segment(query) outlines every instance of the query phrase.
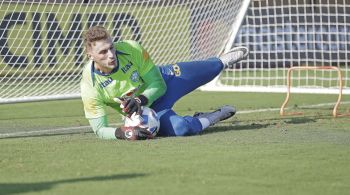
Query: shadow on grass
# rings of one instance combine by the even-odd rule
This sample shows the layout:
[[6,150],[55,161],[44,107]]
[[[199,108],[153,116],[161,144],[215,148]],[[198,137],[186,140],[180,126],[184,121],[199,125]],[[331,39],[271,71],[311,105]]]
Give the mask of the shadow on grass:
[[205,130],[204,130],[202,134],[208,134],[221,132],[232,131],[249,130],[256,130],[264,128],[266,128],[272,124],[260,124],[254,123],[254,124],[236,125],[229,125],[223,126],[211,127]]
[[292,118],[286,119],[283,121],[287,124],[298,124],[311,123],[311,122],[313,123],[317,121],[315,118],[302,117],[298,117],[296,118]]
[[208,134],[221,132],[230,131],[252,130],[256,130],[263,129],[270,127],[276,127],[276,128],[280,127],[284,125],[292,124],[296,124],[313,123],[318,121],[316,120],[321,118],[307,117],[291,117],[287,118],[285,117],[283,118],[276,118],[260,120],[252,121],[236,121],[236,122],[229,125],[226,123],[227,125],[221,126],[217,126],[211,127],[204,131],[203,132],[202,134]]
[[100,176],[92,177],[78,178],[62,180],[52,181],[48,182],[26,183],[0,183],[0,187],[1,193],[2,195],[6,195],[22,193],[33,192],[38,192],[51,189],[52,188],[56,185],[62,184],[69,183],[69,184],[79,182],[101,181],[114,180],[121,180],[130,179],[138,177],[143,177],[148,175],[144,174],[132,173],[134,174],[122,174],[106,176]]

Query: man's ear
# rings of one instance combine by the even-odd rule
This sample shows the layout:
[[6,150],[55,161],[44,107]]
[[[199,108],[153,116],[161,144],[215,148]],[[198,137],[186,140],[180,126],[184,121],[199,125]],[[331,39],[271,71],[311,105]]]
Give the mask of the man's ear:
[[87,48],[86,51],[87,49],[86,53],[87,57],[91,60],[93,60],[93,58],[91,54],[91,50],[90,52],[91,48]]
[[89,59],[92,60],[93,60],[93,58],[90,54],[86,54]]

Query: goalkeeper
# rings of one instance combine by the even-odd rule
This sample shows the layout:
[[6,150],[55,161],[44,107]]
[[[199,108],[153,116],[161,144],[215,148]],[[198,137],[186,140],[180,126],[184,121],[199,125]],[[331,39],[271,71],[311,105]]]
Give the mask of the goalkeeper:
[[[105,28],[98,26],[93,26],[84,34],[84,42],[86,51],[89,61],[83,68],[81,83],[81,94],[84,106],[85,115],[96,135],[103,139],[128,139],[135,140],[153,138],[147,130],[137,127],[128,130],[123,126],[116,128],[108,126],[106,106],[110,106],[118,112],[126,116],[141,112],[141,106],[148,106],[155,110],[160,118],[160,128],[157,135],[162,136],[185,136],[198,134],[203,130],[208,127],[233,116],[236,111],[234,107],[230,106],[224,106],[213,112],[203,113],[197,113],[193,116],[179,116],[172,109],[175,102],[185,95],[215,78],[225,67],[241,60],[246,57],[248,53],[248,49],[244,47],[238,47],[223,55],[219,58],[213,58],[203,61],[181,62],[174,64],[159,67],[155,66],[146,50],[135,41],[122,41],[113,43],[111,37],[108,33]],[[119,101],[115,100],[119,97]]]

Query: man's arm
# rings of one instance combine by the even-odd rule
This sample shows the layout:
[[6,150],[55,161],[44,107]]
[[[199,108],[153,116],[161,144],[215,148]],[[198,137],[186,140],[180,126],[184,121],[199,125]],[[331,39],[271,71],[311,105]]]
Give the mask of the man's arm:
[[104,139],[114,139],[135,140],[139,140],[152,139],[153,135],[146,129],[138,127],[129,127],[121,126],[116,128],[110,127],[108,127],[108,124],[107,117],[105,116],[97,118],[89,119],[90,126],[91,126],[94,132],[99,138]]
[[144,75],[142,79],[144,80],[146,87],[142,94],[143,95],[148,99],[147,104],[146,106],[150,106],[153,102],[163,95],[166,92],[167,88],[166,84],[160,72],[158,67],[154,66],[149,72]]
[[129,49],[131,50],[136,61],[138,61],[139,68],[139,72],[141,77],[144,82],[143,92],[139,95],[143,95],[147,99],[145,100],[141,99],[141,106],[148,106],[152,105],[153,102],[163,95],[166,91],[167,86],[161,74],[159,69],[155,64],[146,50],[138,43],[134,41],[124,41],[130,46]]
[[99,138],[104,139],[117,139],[115,135],[116,128],[110,127],[108,127],[108,123],[107,116],[103,116],[98,118],[89,119],[90,126],[91,126],[94,132]]
[[122,104],[123,106],[123,112],[127,113],[129,117],[135,112],[138,114],[142,113],[141,112],[141,106],[149,106],[166,92],[167,88],[167,87],[158,67],[154,66],[150,71],[145,74],[142,78],[144,82],[144,89],[142,93],[136,97],[132,97],[115,99],[117,102]]

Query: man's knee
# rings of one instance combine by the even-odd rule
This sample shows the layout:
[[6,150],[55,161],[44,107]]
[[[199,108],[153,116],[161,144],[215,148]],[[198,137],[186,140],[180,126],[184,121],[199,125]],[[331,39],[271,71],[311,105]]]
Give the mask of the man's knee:
[[199,133],[202,129],[201,123],[200,123],[198,119],[190,116],[185,116],[183,117],[178,115],[172,110],[165,110],[157,113],[160,118],[160,129],[158,135],[163,136],[184,136],[195,135]]
[[177,120],[173,121],[172,124],[173,129],[176,136],[187,136],[196,135],[202,130],[201,125],[195,118],[188,116],[183,117],[177,116],[178,117]]
[[191,135],[191,130],[189,126],[183,118],[181,119],[183,120],[177,120],[173,125],[174,132],[176,136],[186,136]]
[[218,74],[223,70],[224,66],[222,62],[219,58],[213,57],[214,58],[210,58],[207,60],[211,62],[210,70],[213,72],[215,72],[215,74]]

